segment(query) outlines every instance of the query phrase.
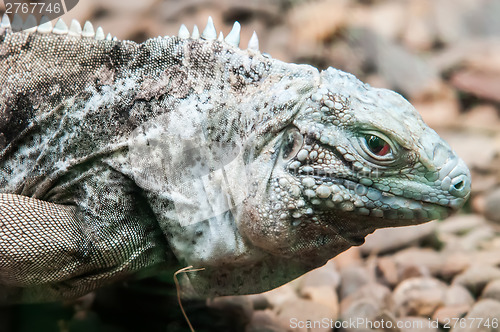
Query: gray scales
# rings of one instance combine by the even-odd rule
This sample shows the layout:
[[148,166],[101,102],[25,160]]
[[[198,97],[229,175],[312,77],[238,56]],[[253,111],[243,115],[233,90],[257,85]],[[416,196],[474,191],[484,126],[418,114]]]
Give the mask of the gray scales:
[[83,28],[74,20],[69,28],[61,20],[53,27],[49,22],[14,33],[7,16],[3,18],[0,31],[0,302],[32,302],[76,298],[104,285],[139,275],[150,275],[168,266],[206,268],[188,275],[190,284],[202,296],[254,293],[272,289],[320,266],[349,247],[362,244],[366,235],[378,228],[412,225],[447,216],[461,207],[470,194],[470,174],[465,164],[423,120],[415,109],[398,93],[365,85],[350,74],[332,68],[322,71],[310,66],[284,63],[259,52],[256,34],[252,37],[246,50],[239,49],[240,27],[237,22],[226,38],[217,34],[210,18],[203,33],[182,26],[177,36],[152,38],[141,44],[117,40],[86,23]]

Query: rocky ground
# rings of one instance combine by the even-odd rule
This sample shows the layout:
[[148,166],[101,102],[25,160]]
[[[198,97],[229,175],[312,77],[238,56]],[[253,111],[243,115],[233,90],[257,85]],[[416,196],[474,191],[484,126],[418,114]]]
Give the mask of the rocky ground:
[[[141,41],[152,36],[175,34],[180,24],[204,26],[208,14],[213,17],[217,28],[227,33],[235,19],[242,23],[242,42],[247,41],[254,29],[258,32],[261,50],[287,62],[309,63],[321,68],[332,66],[348,71],[374,86],[390,88],[401,93],[413,103],[429,125],[438,131],[468,164],[472,173],[472,197],[461,213],[448,219],[411,227],[379,230],[369,237],[363,246],[351,249],[330,261],[327,265],[273,291],[260,295],[218,298],[209,301],[208,308],[231,315],[232,328],[224,327],[217,330],[256,331],[369,331],[371,325],[378,331],[438,331],[450,328],[454,331],[499,331],[500,317],[500,19],[500,1],[496,0],[277,0],[273,1],[255,0],[240,1],[220,0],[158,1],[83,0],[65,19],[91,20],[119,38]],[[58,323],[58,330],[71,331],[87,326],[106,331],[133,331],[131,326],[113,326],[89,304],[75,313],[67,310]],[[178,313],[171,314],[175,301],[162,301],[145,315],[143,307],[135,309],[149,319],[159,320],[149,329],[180,331],[188,327]],[[211,330],[203,314],[205,308],[188,311],[192,322],[199,331]],[[307,321],[320,321],[322,326],[307,328]],[[18,330],[30,330],[27,326],[7,320],[13,326],[25,326]],[[339,322],[353,322],[357,324],[339,327]],[[127,314],[134,315],[134,310],[126,310]]]
[[[462,214],[441,222],[435,221],[424,225],[397,229],[380,230],[368,238],[365,245],[350,250],[333,259],[325,266],[309,273],[291,283],[264,294],[236,298],[221,298],[216,300],[215,304],[225,301],[238,302],[248,313],[248,331],[332,331],[330,319],[358,323],[338,331],[370,331],[368,324],[390,327],[403,326],[399,329],[386,329],[393,331],[438,331],[446,326],[455,327],[452,331],[499,331],[495,322],[500,318],[500,242],[497,227],[478,214]],[[317,321],[319,328],[293,328],[298,320],[307,324],[307,320]],[[477,328],[477,320],[472,327],[473,318],[490,318],[491,325]],[[325,316],[329,323],[324,326]]]

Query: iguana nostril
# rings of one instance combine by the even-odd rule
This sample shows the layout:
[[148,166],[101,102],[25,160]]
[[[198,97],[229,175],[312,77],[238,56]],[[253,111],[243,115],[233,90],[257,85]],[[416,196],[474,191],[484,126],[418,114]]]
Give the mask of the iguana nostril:
[[449,192],[454,196],[462,198],[468,195],[470,191],[470,178],[466,175],[459,175],[452,180],[451,183]]

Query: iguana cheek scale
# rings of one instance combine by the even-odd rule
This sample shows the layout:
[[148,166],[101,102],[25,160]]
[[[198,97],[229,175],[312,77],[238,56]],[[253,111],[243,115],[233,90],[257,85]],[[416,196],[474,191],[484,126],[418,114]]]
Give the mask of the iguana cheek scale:
[[141,44],[116,40],[88,22],[82,27],[74,20],[68,28],[61,19],[54,27],[45,19],[40,26],[15,33],[5,16],[0,27],[0,250],[0,301],[36,302],[77,297],[102,286],[141,273],[152,273],[169,265],[192,266],[206,270],[188,274],[192,285],[202,296],[261,292],[276,287],[320,265],[349,247],[363,243],[365,236],[378,228],[410,225],[445,217],[462,206],[470,193],[470,176],[467,167],[403,97],[388,90],[372,88],[346,73],[332,68],[320,71],[310,66],[283,63],[259,52],[257,35],[253,35],[246,50],[239,49],[239,23],[225,38],[217,33],[210,18],[201,36],[196,26],[191,35],[184,25],[177,36],[153,38]]

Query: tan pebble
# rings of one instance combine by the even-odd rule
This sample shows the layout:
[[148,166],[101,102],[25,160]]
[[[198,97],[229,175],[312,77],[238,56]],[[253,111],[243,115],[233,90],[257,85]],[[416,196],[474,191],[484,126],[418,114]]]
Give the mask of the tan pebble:
[[478,265],[473,265],[465,271],[458,275],[453,279],[452,284],[457,284],[461,285],[465,287],[475,296],[479,296],[486,285],[489,282],[496,279],[500,279],[500,268],[490,266]]
[[500,308],[500,302],[490,299],[484,299],[475,303],[472,308],[464,318],[464,322],[465,321],[479,320],[477,319],[481,317],[483,322],[487,321],[491,322],[488,325],[484,324],[471,328],[468,326],[463,327],[458,326],[453,329],[453,332],[486,332],[499,331],[499,326],[493,327],[491,323],[494,320],[498,322],[499,318]]
[[418,248],[412,247],[399,252],[394,255],[394,259],[396,263],[399,267],[403,269],[412,266],[418,267],[423,269],[425,274],[434,276],[438,275],[443,265],[444,261],[444,257],[438,252],[434,250],[426,248]]
[[438,326],[429,326],[429,322],[428,318],[418,317],[405,317],[397,320],[398,327],[399,325],[402,326],[399,330],[399,332],[423,332],[421,331],[430,332],[438,332],[439,330]]
[[394,303],[394,307],[398,316],[432,316],[435,310],[444,304],[447,285],[437,279],[433,278],[418,277],[405,280],[396,287],[392,295]]
[[436,310],[432,317],[433,320],[437,320],[440,324],[444,324],[448,323],[454,319],[460,318],[464,316],[470,309],[471,307],[468,305],[460,305],[456,306],[448,306],[442,307]]
[[445,301],[445,306],[467,306],[471,307],[474,304],[475,300],[471,293],[462,285],[454,284],[455,285],[450,285],[446,291],[445,298],[444,303]]
[[[337,317],[335,312],[331,307],[326,305],[309,300],[298,298],[300,299],[292,300],[282,303],[282,305],[276,308],[275,311],[281,324],[290,327],[292,331],[307,332],[313,330],[306,327],[308,326],[297,326],[294,328],[294,322],[305,322],[309,321],[313,322],[325,319],[329,320]],[[313,331],[322,332],[331,332],[331,329],[327,326],[316,326]]]
[[500,188],[498,188],[487,194],[485,204],[485,211],[484,211],[486,218],[487,218],[491,221],[500,225]]
[[377,313],[379,313],[386,309],[390,308],[392,305],[391,291],[388,287],[374,282],[370,282],[359,288],[341,301],[340,308],[342,316],[347,312],[352,312],[354,307],[362,304],[363,306],[368,303],[373,303]]
[[500,301],[500,279],[496,279],[489,282],[484,289],[481,295],[482,300],[483,299],[488,298],[498,301]]
[[452,233],[460,235],[468,232],[486,224],[486,220],[482,215],[476,214],[469,214],[465,215],[456,215],[448,218],[442,222],[438,225],[437,230],[440,233]]
[[397,284],[399,280],[399,274],[398,269],[396,263],[392,257],[380,257],[377,261],[377,267],[378,271],[380,271],[383,283],[388,285],[393,286]]
[[444,264],[441,269],[441,276],[446,279],[451,279],[456,275],[466,270],[471,264],[471,255],[464,253],[455,253],[446,257]]
[[246,327],[245,332],[259,332],[263,331],[276,332],[282,332],[286,331],[289,325],[285,325],[280,322],[277,315],[272,310],[266,309],[268,310],[262,310],[254,311],[250,321]]
[[289,300],[293,300],[298,298],[298,296],[294,288],[289,284],[286,284],[267,292],[263,293],[266,297],[268,301],[273,307],[277,307],[283,305],[281,304]]
[[338,297],[336,291],[332,287],[326,286],[308,286],[302,288],[300,292],[301,296],[314,302],[322,304],[329,307],[333,315],[333,319],[337,319],[339,312],[339,304]]
[[321,267],[307,273],[300,278],[300,287],[315,286],[328,286],[333,289],[339,288],[340,282],[340,274],[337,270],[334,263],[331,259],[328,263]]
[[365,267],[353,265],[341,270],[341,274],[340,297],[342,299],[359,290],[363,286],[371,281],[370,275]]

